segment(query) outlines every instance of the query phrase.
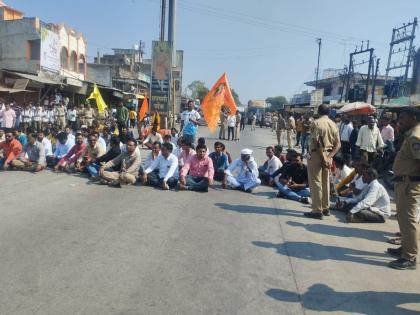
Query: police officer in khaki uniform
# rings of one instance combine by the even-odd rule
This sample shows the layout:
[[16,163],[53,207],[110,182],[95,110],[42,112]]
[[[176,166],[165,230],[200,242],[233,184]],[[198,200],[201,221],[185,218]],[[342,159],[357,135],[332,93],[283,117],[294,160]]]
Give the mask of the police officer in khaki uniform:
[[292,137],[293,134],[296,127],[295,124],[295,120],[293,116],[294,115],[290,113],[287,122],[287,136],[288,148],[291,149],[293,148]]
[[419,113],[411,109],[403,111],[400,115],[399,120],[400,131],[404,134],[404,140],[400,149],[394,161],[393,170],[395,177],[395,187],[397,216],[398,222],[402,237],[402,246],[396,249],[392,248],[388,248],[388,253],[400,259],[390,262],[390,268],[403,270],[410,269],[416,269],[416,259],[418,251],[417,218],[417,208],[419,204],[420,192],[420,126]]
[[311,127],[311,131],[309,143],[309,151],[307,163],[309,185],[312,201],[312,211],[304,213],[306,217],[322,219],[324,215],[329,215],[329,208],[330,182],[329,178],[332,159],[341,147],[338,128],[334,122],[328,117],[329,113],[328,105],[320,105],[318,109],[319,118],[314,121]]
[[278,117],[277,130],[276,132],[278,145],[279,145],[283,144],[281,142],[282,138],[281,140],[282,131],[286,129],[286,122],[282,115],[281,115],[279,111]]

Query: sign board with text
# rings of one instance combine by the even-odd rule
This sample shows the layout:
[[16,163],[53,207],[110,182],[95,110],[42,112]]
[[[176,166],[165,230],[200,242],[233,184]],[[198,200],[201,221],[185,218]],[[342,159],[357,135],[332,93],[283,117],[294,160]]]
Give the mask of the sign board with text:
[[150,107],[151,111],[157,111],[160,113],[168,113],[170,108],[170,93],[171,67],[171,59],[172,53],[171,44],[166,41],[153,41],[152,46],[152,74],[150,100]]
[[41,27],[41,31],[40,33],[41,37],[40,52],[40,65],[43,69],[55,72],[59,72],[60,68],[60,40],[58,34],[44,27]]

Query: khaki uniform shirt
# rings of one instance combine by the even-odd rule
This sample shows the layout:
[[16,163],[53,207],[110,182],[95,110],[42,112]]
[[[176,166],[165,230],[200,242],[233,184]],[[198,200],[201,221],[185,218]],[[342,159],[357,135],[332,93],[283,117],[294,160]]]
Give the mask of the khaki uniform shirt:
[[116,166],[121,166],[121,172],[124,173],[128,173],[137,177],[141,164],[141,157],[140,152],[137,148],[131,155],[127,152],[124,152],[112,160],[108,162],[102,167],[106,168],[104,169]]
[[311,127],[309,148],[311,152],[315,152],[319,146],[323,148],[323,149],[328,151],[333,149],[334,145],[339,142],[339,133],[338,129],[336,125],[328,116],[324,115],[314,121]]
[[59,106],[55,108],[55,115],[57,118],[61,118],[65,116],[65,108],[63,106]]
[[295,119],[291,116],[290,116],[287,121],[287,126],[286,126],[288,130],[292,130],[295,129]]
[[420,122],[415,127],[405,133],[403,143],[395,159],[393,167],[393,171],[396,176],[420,176]]
[[94,117],[94,109],[90,108],[91,109],[85,109],[84,112],[84,118],[87,119],[93,119]]

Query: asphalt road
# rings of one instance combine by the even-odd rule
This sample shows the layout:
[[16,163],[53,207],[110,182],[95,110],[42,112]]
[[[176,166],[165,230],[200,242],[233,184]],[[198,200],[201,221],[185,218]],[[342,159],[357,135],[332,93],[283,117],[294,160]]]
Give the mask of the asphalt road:
[[[223,190],[218,185],[206,193],[162,191],[148,187],[132,186],[121,189],[92,185],[84,178],[45,171],[38,174],[15,172],[0,173],[0,314],[309,314],[313,313],[418,314],[420,310],[420,271],[396,271],[385,266],[391,259],[384,252],[388,246],[384,240],[398,230],[395,219],[383,224],[347,224],[339,214],[322,221],[314,221],[301,216],[308,208],[295,202],[274,198],[275,191],[263,186],[252,194]],[[264,162],[264,147],[274,142],[274,135],[267,129],[259,129],[255,132],[245,131],[239,143],[227,142],[229,151],[236,156],[243,147],[254,149],[257,162]],[[201,129],[201,133],[208,136],[206,129]],[[208,142],[214,142],[210,135]]]

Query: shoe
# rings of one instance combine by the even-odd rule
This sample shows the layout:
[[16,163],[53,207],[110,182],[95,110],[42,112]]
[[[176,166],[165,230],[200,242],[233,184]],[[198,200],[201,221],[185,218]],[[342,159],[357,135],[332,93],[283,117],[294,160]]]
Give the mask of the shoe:
[[93,182],[97,182],[101,180],[102,179],[98,176],[94,176],[96,177],[92,177],[89,179]]
[[398,238],[391,238],[386,241],[389,243],[395,245],[401,245],[402,243],[402,238],[400,237],[396,237]]
[[250,193],[254,192],[253,191],[251,188],[246,190],[245,191],[245,192]]
[[302,197],[300,200],[301,203],[304,204],[310,204],[309,199],[308,197]]
[[401,232],[397,232],[396,231],[395,236],[399,237],[403,237],[402,236]]
[[316,219],[323,220],[323,216],[322,212],[305,212],[304,215],[306,217]]
[[400,258],[396,260],[389,263],[389,267],[400,270],[414,270],[417,268],[416,259],[415,259],[412,261],[402,258]]
[[121,184],[117,181],[113,181],[109,183],[108,186],[112,187],[121,188]]
[[387,253],[392,256],[398,258],[400,258],[402,253],[402,247],[398,247],[400,248],[389,248],[387,249]]
[[281,192],[279,191],[276,195],[277,198],[285,198],[285,195]]
[[324,209],[322,212],[323,215],[326,216],[330,216],[330,209]]
[[94,183],[100,185],[108,185],[108,181],[107,181],[103,179],[101,179],[101,180],[93,182]]

